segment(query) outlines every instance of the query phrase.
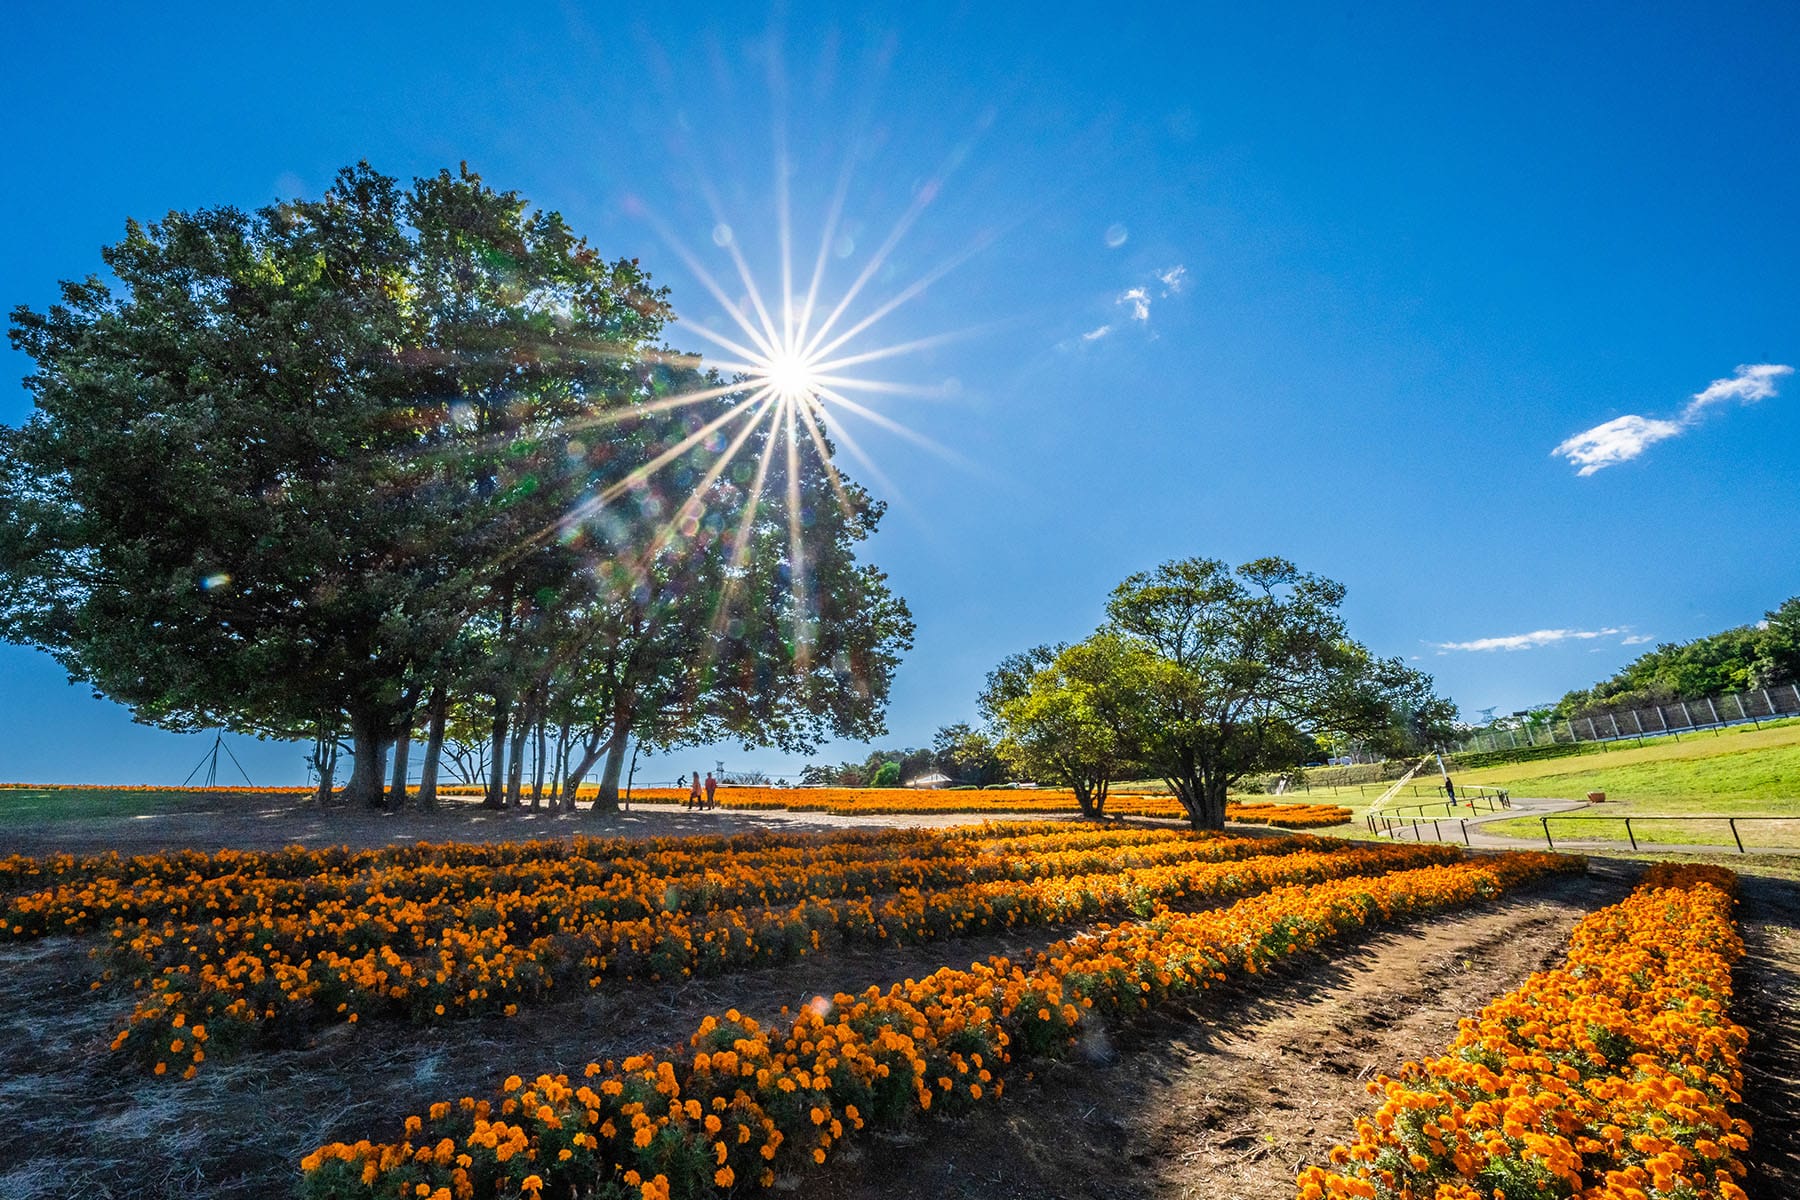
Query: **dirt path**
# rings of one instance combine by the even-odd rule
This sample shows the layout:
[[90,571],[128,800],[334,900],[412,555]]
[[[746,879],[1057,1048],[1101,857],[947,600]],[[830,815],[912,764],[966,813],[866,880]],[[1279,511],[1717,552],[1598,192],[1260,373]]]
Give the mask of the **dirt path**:
[[1348,1137],[1371,1103],[1360,1083],[1407,1060],[1439,1051],[1454,1034],[1457,1020],[1561,957],[1570,928],[1587,912],[1626,894],[1627,873],[1607,871],[1594,877],[1556,879],[1495,906],[1467,910],[1387,931],[1347,949],[1300,959],[1249,987],[1218,992],[1189,1012],[1160,1014],[1116,1046],[1096,1042],[1079,1057],[1012,1086],[1003,1102],[953,1128],[925,1126],[917,1138],[872,1140],[806,1193],[836,1200],[877,1200],[933,1193],[947,1200],[1010,1200],[1020,1198],[1242,1197],[1292,1200],[1295,1171]]
[[291,1195],[299,1158],[324,1141],[392,1136],[404,1118],[440,1099],[492,1095],[508,1073],[577,1072],[587,1063],[684,1043],[704,1016],[734,1007],[763,1021],[820,995],[927,974],[945,965],[961,966],[997,954],[1024,956],[1078,930],[1062,927],[929,943],[840,950],[773,967],[671,986],[617,985],[563,1003],[529,1008],[515,1018],[461,1022],[434,1029],[374,1022],[319,1031],[308,1044],[214,1060],[194,1082],[152,1079],[124,1067],[106,1048],[129,1004],[88,992],[90,941],[65,938],[0,946],[0,1198],[18,1200],[187,1197],[256,1198]]
[[1753,1032],[1745,1061],[1745,1115],[1753,1127],[1749,1177],[1744,1183],[1751,1200],[1787,1200],[1800,1195],[1800,884],[1746,874],[1741,877],[1740,919],[1748,952],[1735,972],[1736,1018]]
[[[996,819],[1076,819],[1074,813],[1026,814],[1001,811],[941,814],[844,815],[776,810],[716,810],[695,813],[679,805],[639,804],[624,812],[599,816],[586,809],[572,815],[525,809],[495,813],[473,802],[449,801],[438,812],[393,814],[360,810],[323,810],[294,801],[257,796],[229,809],[62,821],[5,831],[5,852],[38,855],[116,850],[124,855],[174,849],[278,849],[293,845],[370,847],[418,842],[568,839],[579,836],[640,838],[763,831],[790,832],[957,826]],[[1178,822],[1134,819],[1132,823],[1178,828]]]

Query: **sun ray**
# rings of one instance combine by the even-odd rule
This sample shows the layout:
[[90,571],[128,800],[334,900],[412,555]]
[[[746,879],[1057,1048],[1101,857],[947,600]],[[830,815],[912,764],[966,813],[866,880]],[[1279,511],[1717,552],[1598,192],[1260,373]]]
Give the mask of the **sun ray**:
[[855,507],[851,501],[820,428],[823,418],[816,399],[809,398],[803,403],[802,412],[805,428],[818,454],[839,505],[840,514],[847,520],[854,519]]
[[858,377],[840,376],[819,374],[810,376],[810,380],[817,386],[838,389],[850,389],[862,392],[933,399],[940,399],[955,392],[949,384],[924,385],[875,380]]
[[[901,495],[893,482],[853,435],[840,421],[831,435],[855,460],[859,466],[881,489],[884,495],[897,498]],[[819,410],[819,418],[822,424],[826,415],[822,406],[817,406]]]
[[567,524],[586,520],[631,489],[645,482],[660,469],[681,456],[770,394],[766,389],[760,389],[732,406],[723,413],[587,499],[578,504],[565,516],[527,540],[527,545],[540,542]]
[[803,345],[807,341],[826,267],[842,217],[855,167],[855,154],[853,149],[847,152],[830,204],[824,224],[819,249],[798,321],[794,345]]
[[970,338],[988,330],[993,326],[973,326],[965,329],[936,334],[886,346],[834,359],[818,358],[813,364],[813,370],[822,373],[838,371],[844,368],[892,358]]
[[724,630],[730,618],[731,606],[739,586],[741,573],[748,560],[750,532],[758,512],[778,436],[777,417],[771,417],[769,437],[764,442],[750,488],[745,499],[743,511],[735,528],[726,578],[713,619],[713,630],[715,638]]
[[646,570],[661,554],[690,514],[698,516],[697,510],[704,508],[704,496],[729,466],[762,421],[764,416],[776,407],[778,400],[772,395],[764,398],[746,423],[689,492],[688,496],[674,510],[642,557]]
[[944,261],[830,341],[820,345],[820,340],[826,331],[824,326],[805,350],[808,357],[821,357],[830,354],[926,290],[933,284],[983,250],[991,239],[991,235],[984,234],[959,253]]
[[811,647],[813,638],[810,598],[806,575],[807,569],[800,494],[798,442],[795,427],[797,401],[789,400],[782,405],[785,424],[787,517],[789,530],[789,573],[790,591],[794,607],[793,630],[794,663],[803,674],[810,669]]
[[[777,348],[773,342],[765,339],[736,304],[728,298],[720,284],[664,222],[640,202],[634,208],[648,220],[661,239],[674,251],[705,289],[733,319],[763,354],[773,354]],[[733,353],[746,353],[746,357],[755,357],[738,348]]]
[[[908,440],[947,461],[978,474],[980,469],[965,457],[919,432],[877,411],[849,399],[835,389],[819,388],[819,395],[879,426]],[[837,427],[842,430],[841,421]]]

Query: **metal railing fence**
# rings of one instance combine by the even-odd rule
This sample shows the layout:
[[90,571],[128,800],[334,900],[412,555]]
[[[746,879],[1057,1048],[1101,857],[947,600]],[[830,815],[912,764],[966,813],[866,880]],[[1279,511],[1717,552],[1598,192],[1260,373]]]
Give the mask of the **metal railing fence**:
[[1784,684],[1753,690],[1606,712],[1591,716],[1553,719],[1541,724],[1482,730],[1465,739],[1456,752],[1465,753],[1537,747],[1555,744],[1608,743],[1704,731],[1800,715],[1800,684]]

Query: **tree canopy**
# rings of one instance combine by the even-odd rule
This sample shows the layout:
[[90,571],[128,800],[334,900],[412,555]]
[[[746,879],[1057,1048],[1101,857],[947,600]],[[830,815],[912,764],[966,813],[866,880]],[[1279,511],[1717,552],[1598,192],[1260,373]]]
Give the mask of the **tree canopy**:
[[1736,627],[1685,642],[1660,644],[1633,660],[1610,677],[1587,688],[1567,692],[1552,712],[1557,719],[1571,719],[1800,681],[1800,595],[1767,612],[1761,623]]
[[605,259],[562,220],[462,168],[402,184],[362,164],[342,171],[324,196],[246,212],[228,207],[127,224],[125,239],[102,252],[113,279],[69,282],[48,311],[14,310],[11,341],[34,360],[32,418],[0,433],[0,636],[47,649],[70,673],[148,722],[177,729],[213,726],[355,746],[350,798],[380,800],[385,749],[428,725],[429,779],[454,709],[489,733],[489,802],[518,803],[527,736],[536,736],[540,780],[547,758],[588,768],[605,755],[610,786],[630,736],[658,745],[728,738],[804,751],[826,736],[876,736],[892,672],[913,631],[905,605],[855,552],[880,521],[881,505],[836,470],[814,411],[720,377],[667,346],[668,298],[634,259]]
[[1340,613],[1345,589],[1279,558],[1258,559],[1235,568],[1215,559],[1189,558],[1130,576],[1113,590],[1102,630],[1075,647],[1039,648],[1009,657],[990,675],[981,703],[1022,763],[1057,782],[1104,802],[1105,787],[1125,766],[1164,778],[1196,828],[1222,828],[1227,788],[1245,774],[1295,765],[1317,751],[1319,737],[1337,734],[1393,752],[1423,749],[1444,733],[1455,709],[1433,694],[1430,679],[1395,659],[1379,659],[1349,637]]

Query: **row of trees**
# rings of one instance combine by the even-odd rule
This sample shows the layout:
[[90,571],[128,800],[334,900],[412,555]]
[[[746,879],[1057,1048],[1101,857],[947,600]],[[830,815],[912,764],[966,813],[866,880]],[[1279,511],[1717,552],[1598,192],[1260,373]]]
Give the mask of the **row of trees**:
[[1434,693],[1431,679],[1396,659],[1379,659],[1349,637],[1340,613],[1344,588],[1275,557],[1231,567],[1217,560],[1191,557],[1130,576],[1112,591],[1104,626],[1074,645],[1039,646],[1008,657],[988,676],[979,707],[997,736],[999,755],[1021,775],[1072,789],[1085,815],[1101,816],[1113,781],[1149,777],[1164,779],[1196,828],[1222,828],[1228,788],[1244,775],[1294,766],[1321,754],[1323,745],[1350,740],[1389,754],[1419,752],[1449,740],[1457,710]]
[[842,787],[897,786],[936,772],[957,783],[977,787],[988,787],[1006,779],[1007,765],[999,754],[997,744],[989,734],[964,722],[939,728],[930,747],[873,751],[861,761],[846,761],[835,766],[810,763],[799,776],[803,784]]
[[376,804],[387,794],[387,754],[402,789],[414,738],[423,742],[420,798],[432,802],[449,742],[464,770],[482,769],[489,805],[517,804],[528,782],[572,805],[576,783],[599,765],[602,807],[614,804],[627,749],[735,739],[804,753],[824,738],[878,736],[890,678],[914,628],[905,605],[855,552],[879,521],[882,506],[836,470],[810,410],[713,374],[663,343],[669,301],[635,259],[605,260],[563,222],[462,168],[403,185],[363,164],[343,171],[321,200],[171,214],[102,252],[115,280],[64,283],[58,305],[12,313],[11,342],[33,359],[31,420],[0,432],[0,636],[47,649],[78,679],[150,723],[173,729],[216,727],[313,743],[322,796],[332,794],[344,741],[354,758],[341,798]]
[[1767,612],[1761,623],[1737,627],[1682,643],[1665,643],[1643,654],[1605,681],[1567,693],[1549,714],[1558,720],[1574,719],[1800,681],[1800,595]]

